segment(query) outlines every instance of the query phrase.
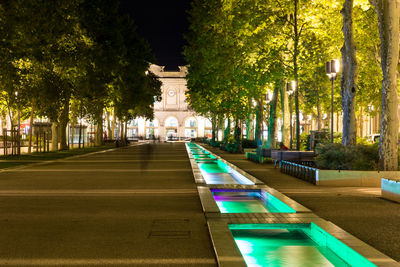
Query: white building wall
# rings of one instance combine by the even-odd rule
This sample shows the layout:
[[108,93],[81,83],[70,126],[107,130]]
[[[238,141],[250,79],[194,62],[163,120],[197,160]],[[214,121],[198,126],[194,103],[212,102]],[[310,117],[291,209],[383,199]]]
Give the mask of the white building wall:
[[[185,121],[189,118],[194,117],[197,121],[197,137],[203,137],[205,133],[204,129],[205,125],[204,118],[196,115],[193,111],[190,110],[186,102],[186,96],[187,86],[185,78],[187,71],[187,67],[179,67],[180,71],[164,71],[164,66],[151,65],[149,70],[157,76],[162,83],[161,90],[162,88],[162,99],[160,102],[156,102],[154,106],[154,118],[158,120],[159,124],[157,128],[159,137],[161,141],[165,141],[167,138],[166,134],[168,129],[172,132],[173,128],[169,128],[166,124],[166,120],[171,117],[177,118],[178,123],[176,129],[176,134],[178,138],[183,139],[185,136]],[[145,137],[146,133],[145,120],[140,118],[138,122],[139,126],[139,135]]]

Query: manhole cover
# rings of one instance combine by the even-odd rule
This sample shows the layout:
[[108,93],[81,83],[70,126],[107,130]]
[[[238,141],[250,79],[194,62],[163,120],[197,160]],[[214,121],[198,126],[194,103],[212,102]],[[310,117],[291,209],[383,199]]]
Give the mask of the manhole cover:
[[155,219],[153,220],[153,224],[175,224],[188,223],[189,221],[190,220],[185,218],[183,219]]
[[190,231],[151,231],[149,235],[149,238],[158,238],[175,239],[189,239],[190,237]]

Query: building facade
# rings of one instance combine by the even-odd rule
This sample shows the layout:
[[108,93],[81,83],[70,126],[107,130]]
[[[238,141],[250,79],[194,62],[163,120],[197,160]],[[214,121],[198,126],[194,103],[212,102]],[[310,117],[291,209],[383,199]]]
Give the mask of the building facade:
[[180,66],[178,71],[164,71],[164,66],[151,65],[149,70],[157,76],[162,83],[162,100],[154,103],[154,120],[151,121],[140,118],[132,121],[128,128],[128,136],[134,136],[143,137],[147,139],[158,138],[162,141],[171,140],[181,140],[189,138],[204,137],[206,136],[211,137],[212,126],[210,121],[204,117],[198,116],[190,109],[186,101],[187,86],[185,77],[188,69],[184,66]]

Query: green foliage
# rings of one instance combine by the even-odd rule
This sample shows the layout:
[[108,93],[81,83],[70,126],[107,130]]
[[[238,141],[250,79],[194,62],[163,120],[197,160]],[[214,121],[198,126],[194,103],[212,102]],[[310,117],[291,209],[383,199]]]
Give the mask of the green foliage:
[[60,122],[64,128],[69,119],[68,112],[72,104],[72,120],[76,121],[76,117],[90,116],[93,121],[97,122],[101,121],[104,107],[115,107],[117,118],[128,119],[136,116],[153,117],[154,97],[161,94],[160,83],[153,74],[144,74],[154,58],[146,41],[139,36],[132,19],[119,13],[119,1],[107,0],[89,0],[67,1],[62,0],[46,1],[24,0],[7,1],[0,2],[0,31],[2,35],[0,42],[0,105],[1,113],[15,114],[17,109],[22,109],[22,119],[29,116],[31,106],[35,111],[34,116],[47,117],[54,122]]
[[378,155],[379,147],[377,144],[369,145],[363,145],[359,144],[355,146],[351,146],[345,147],[340,144],[333,144],[327,143],[325,144],[319,144],[316,149],[317,156],[316,159],[316,163],[317,167],[322,169],[343,170],[377,170],[378,166],[379,157]]
[[311,149],[310,134],[308,134],[305,132],[300,135],[300,150],[303,151],[307,151]]
[[[295,79],[298,81],[298,92],[292,96],[298,102],[303,114],[318,118],[330,113],[331,105],[330,88],[331,84],[325,73],[325,62],[340,57],[340,51],[343,41],[341,8],[343,3],[339,1],[327,1],[283,0],[271,1],[251,0],[241,1],[237,0],[227,1],[199,0],[193,2],[190,13],[190,32],[187,36],[188,44],[185,48],[184,54],[189,65],[188,84],[188,96],[190,105],[200,114],[212,117],[217,115],[245,120],[259,108],[263,106],[262,95],[272,90],[271,86],[281,79],[288,81]],[[381,86],[380,53],[378,29],[375,11],[372,5],[366,0],[354,1],[353,9],[355,40],[359,65],[359,74],[356,107],[356,112],[367,109],[370,104],[377,108],[366,112],[375,116],[380,103]],[[340,74],[334,85],[334,113],[341,112]],[[335,135],[334,142],[339,143],[341,137]],[[303,142],[301,149],[305,149],[308,145]],[[279,114],[279,111],[271,110],[271,114]],[[253,105],[254,99],[257,105]]]
[[242,142],[242,146],[243,150],[245,148],[257,148],[255,141],[256,140],[247,139],[243,139]]

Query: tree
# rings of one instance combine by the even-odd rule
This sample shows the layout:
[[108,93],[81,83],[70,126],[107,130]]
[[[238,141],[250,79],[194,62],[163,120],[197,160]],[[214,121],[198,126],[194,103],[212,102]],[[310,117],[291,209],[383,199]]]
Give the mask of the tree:
[[398,169],[398,108],[397,80],[399,60],[399,27],[400,1],[396,0],[370,0],[375,7],[377,13],[381,46],[381,65],[383,74],[382,87],[381,125],[380,143],[379,152],[379,166],[381,170],[389,170],[393,171]]
[[341,12],[343,16],[343,26],[342,30],[344,35],[344,44],[341,50],[342,54],[342,59],[343,69],[341,79],[342,111],[343,109],[343,129],[342,142],[343,146],[356,145],[356,129],[355,104],[355,97],[357,89],[357,76],[358,68],[356,56],[356,50],[353,31],[353,0],[345,0],[342,11]]

